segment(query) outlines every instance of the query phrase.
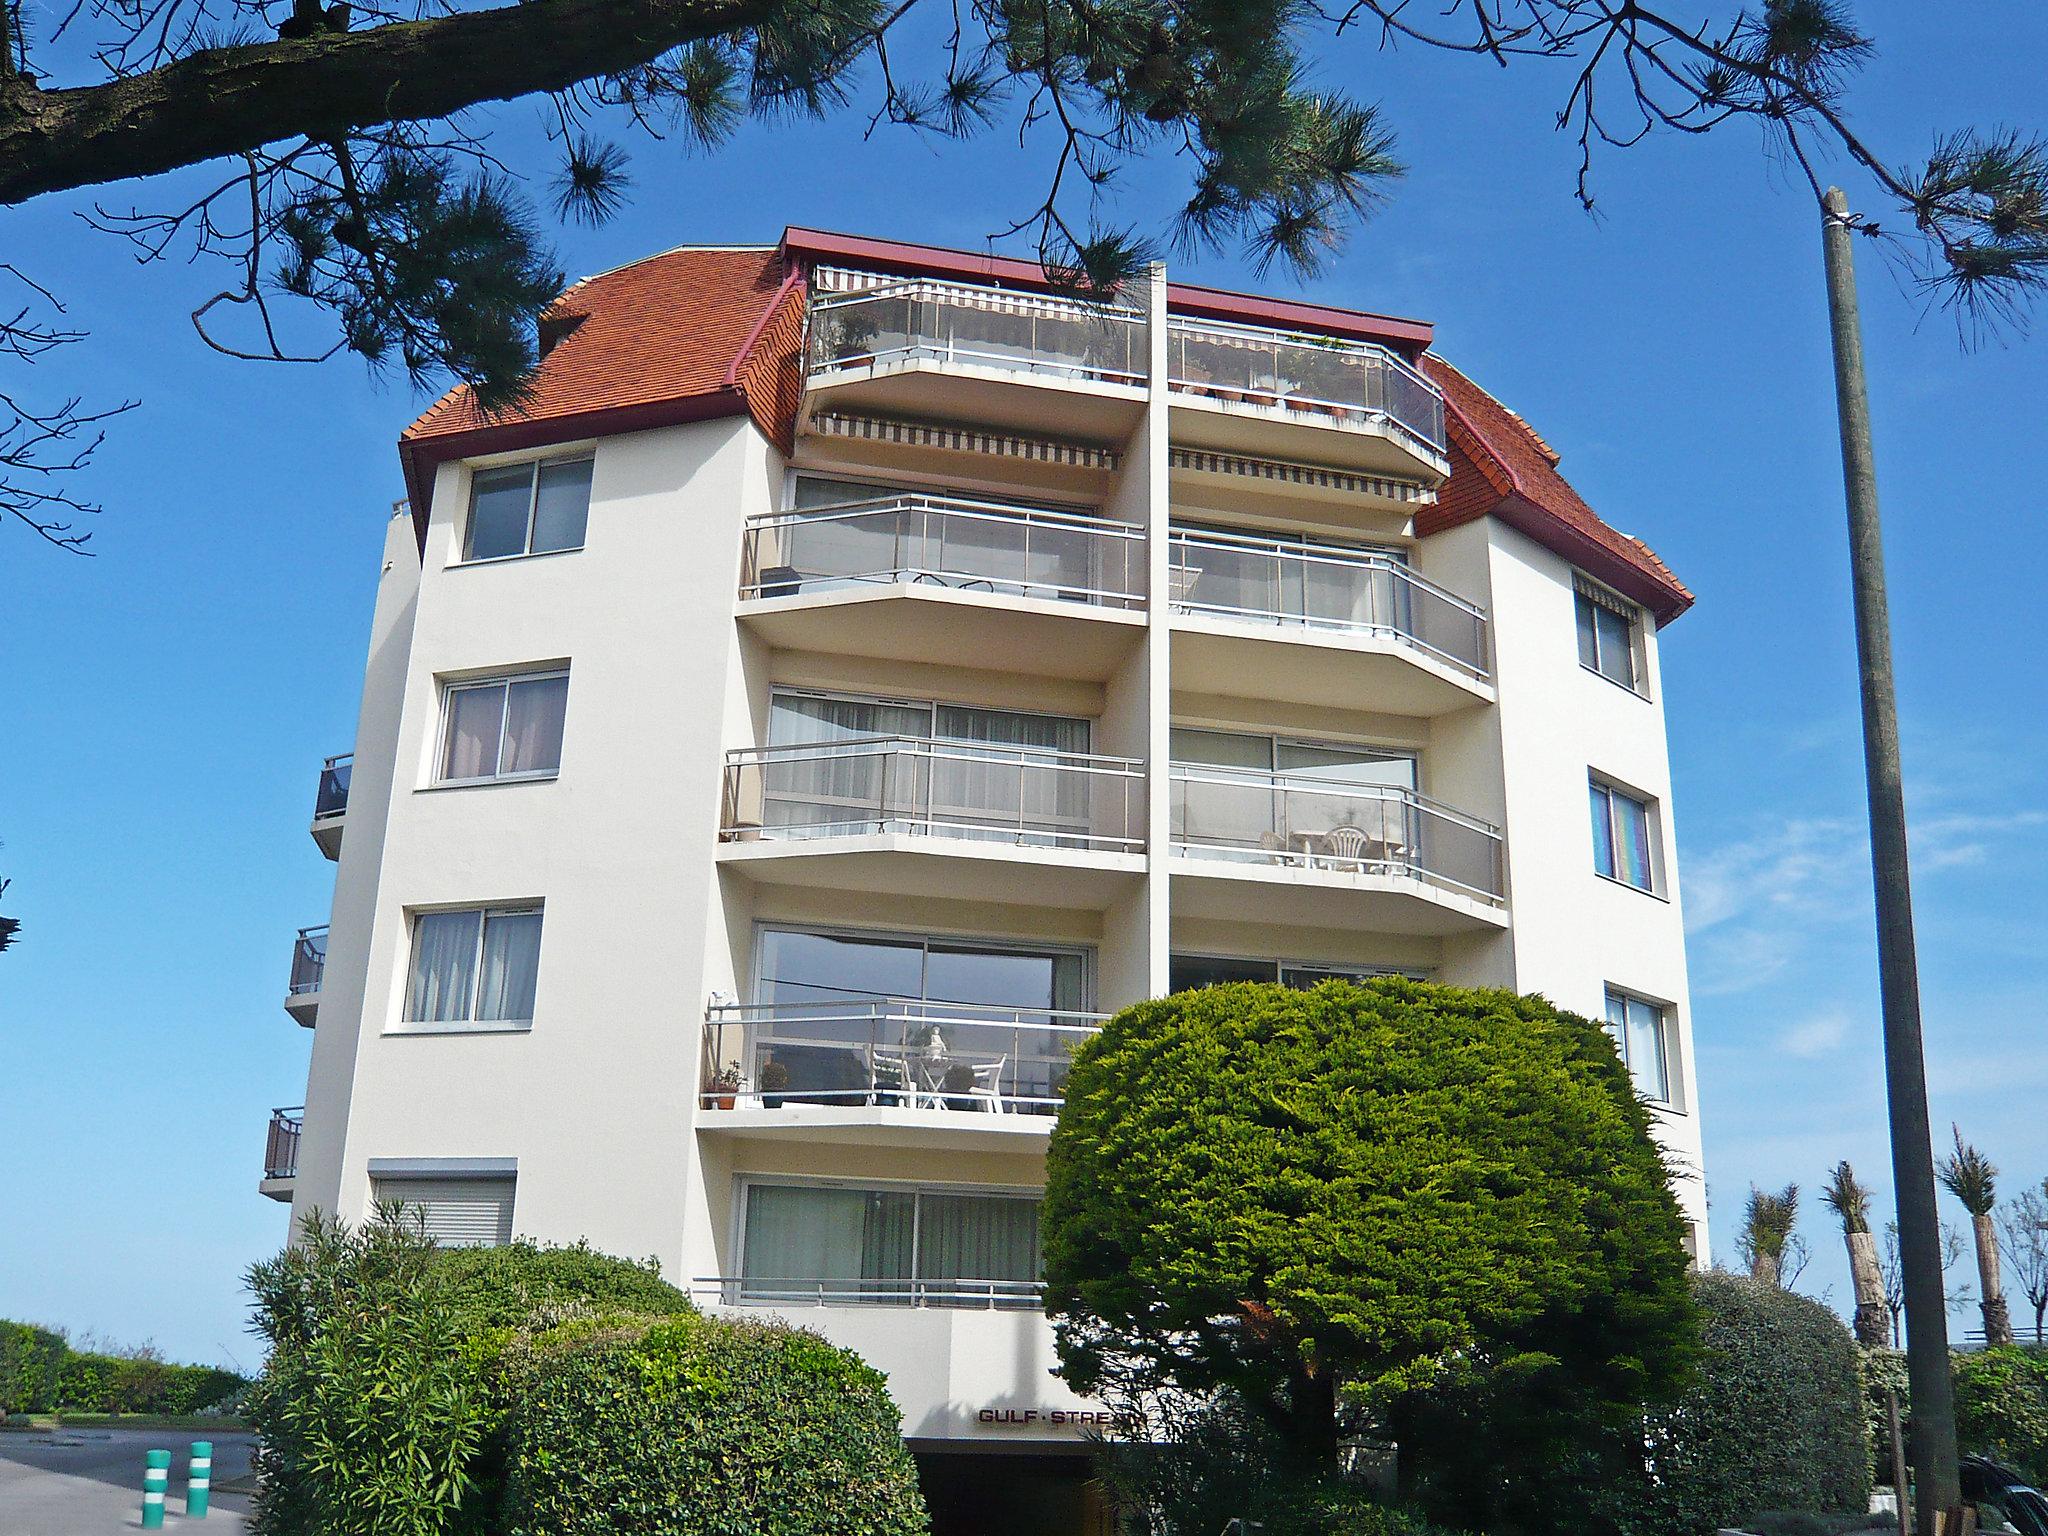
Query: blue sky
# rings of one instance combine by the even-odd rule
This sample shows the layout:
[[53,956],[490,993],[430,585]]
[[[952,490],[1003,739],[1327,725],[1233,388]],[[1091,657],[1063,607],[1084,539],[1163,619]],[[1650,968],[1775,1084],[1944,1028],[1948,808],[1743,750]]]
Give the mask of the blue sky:
[[[25,932],[0,970],[0,1313],[158,1345],[183,1358],[255,1361],[237,1276],[283,1241],[285,1210],[254,1193],[268,1108],[301,1099],[309,1040],[279,1008],[293,930],[325,920],[333,875],[304,830],[320,757],[350,747],[384,520],[401,487],[392,440],[421,403],[343,359],[317,368],[232,362],[204,350],[185,317],[227,274],[181,261],[148,268],[80,223],[76,198],[0,213],[0,251],[58,290],[92,339],[40,365],[43,390],[144,403],[112,426],[89,487],[107,506],[87,561],[0,527],[0,869]],[[1326,56],[1323,75],[1383,104],[1411,173],[1308,295],[1435,321],[1441,351],[1533,420],[1595,508],[1660,551],[1700,597],[1663,643],[1716,1255],[1727,1258],[1746,1186],[1817,1183],[1845,1155],[1889,1201],[1852,636],[1816,220],[1811,205],[1741,127],[1704,142],[1661,140],[1597,164],[1598,220],[1573,203],[1574,146],[1551,131],[1561,76],[1366,48]],[[2042,575],[2048,340],[1961,350],[1955,331],[1865,252],[1862,273],[1910,790],[1933,1115],[1983,1144],[2015,1189],[2048,1173],[2045,900],[2048,896],[2048,729],[2035,612]],[[680,243],[769,241],[789,222],[973,247],[1034,204],[1045,161],[1001,132],[967,147],[862,133],[855,118],[748,131],[710,159],[635,145],[633,208],[605,230],[561,232],[564,269],[586,274]],[[1895,161],[1924,151],[1936,130],[1968,123],[2037,126],[2048,18],[2019,0],[1982,0],[1957,24],[1942,9],[1896,2],[1860,8],[1882,51],[1854,93],[1857,125]],[[1159,230],[1182,185],[1164,162],[1136,166],[1104,208],[1109,222]],[[1839,1243],[1810,1208],[1808,1290],[1846,1293]],[[1222,285],[1297,290],[1284,276],[1260,280],[1233,254],[1177,261],[1179,272]],[[170,204],[196,180],[106,190],[102,202]],[[514,156],[533,160],[538,113],[499,111]]]

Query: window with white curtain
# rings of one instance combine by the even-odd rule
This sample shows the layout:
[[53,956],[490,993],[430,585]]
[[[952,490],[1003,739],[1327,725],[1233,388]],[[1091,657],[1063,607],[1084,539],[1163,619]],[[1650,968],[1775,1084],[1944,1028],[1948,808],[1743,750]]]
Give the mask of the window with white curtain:
[[534,461],[473,471],[462,557],[465,563],[579,549],[584,543],[594,460],[586,456],[572,459]]
[[759,1301],[986,1307],[1035,1307],[1042,1268],[1037,1197],[917,1188],[879,1188],[751,1182],[745,1187],[740,1298]]
[[1669,1057],[1669,1010],[1641,997],[1610,987],[1605,994],[1606,1023],[1640,1093],[1660,1104],[1675,1104]]
[[439,783],[473,783],[551,777],[559,771],[569,673],[564,669],[450,683],[444,689],[443,742],[436,775]]
[[529,1028],[533,1017],[542,922],[540,905],[424,911],[416,914],[404,1020],[410,1026]]
[[1656,891],[1652,803],[1595,777],[1590,777],[1589,792],[1596,873],[1648,892]]

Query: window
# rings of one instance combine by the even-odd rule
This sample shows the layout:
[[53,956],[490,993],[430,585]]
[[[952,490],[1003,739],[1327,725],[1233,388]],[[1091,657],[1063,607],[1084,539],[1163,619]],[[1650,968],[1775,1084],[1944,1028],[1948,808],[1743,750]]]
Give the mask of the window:
[[439,783],[461,783],[554,776],[559,769],[568,678],[566,670],[448,684],[444,700],[444,740],[437,772]]
[[1637,606],[1581,578],[1574,580],[1578,652],[1582,665],[1631,690],[1642,693],[1639,659],[1641,615]]
[[533,1014],[542,923],[540,906],[426,911],[415,916],[410,975],[404,1019],[409,1024],[508,1028],[530,1026]]
[[593,460],[588,457],[570,460],[538,461],[474,471],[471,480],[471,499],[463,553],[463,561],[481,561],[577,549],[583,547],[591,486]]
[[746,1186],[740,1297],[760,1301],[818,1300],[873,1304],[1037,1308],[1041,1271],[1039,1203],[1036,1197],[917,1189],[754,1183]]
[[373,1203],[397,1202],[403,1205],[405,1220],[419,1220],[428,1236],[444,1247],[503,1246],[511,1242],[515,1182],[513,1178],[404,1177],[373,1177],[371,1185]]
[[1595,872],[1650,893],[1654,888],[1650,803],[1595,778],[1589,781]]
[[1668,1012],[1662,1006],[1610,987],[1605,996],[1607,1025],[1639,1091],[1652,1100],[1664,1104],[1674,1103],[1668,1053]]
[[1175,953],[1170,960],[1169,991],[1174,993],[1235,981],[1277,982],[1303,991],[1327,980],[1360,981],[1379,976],[1400,976],[1426,980],[1426,972],[1398,967],[1311,964]]

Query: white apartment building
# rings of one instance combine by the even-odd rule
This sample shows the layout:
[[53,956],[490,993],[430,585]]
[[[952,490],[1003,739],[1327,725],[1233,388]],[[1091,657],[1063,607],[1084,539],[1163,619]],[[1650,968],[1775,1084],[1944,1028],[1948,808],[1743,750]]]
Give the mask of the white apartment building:
[[1666,1142],[1701,1253],[1705,1213],[1658,645],[1691,596],[1647,548],[1597,518],[1531,428],[1431,351],[1428,324],[1152,279],[1109,306],[1058,296],[1030,263],[791,228],[777,247],[679,249],[575,285],[543,330],[548,352],[527,414],[492,421],[458,389],[402,438],[410,510],[389,525],[353,757],[326,765],[313,836],[338,867],[329,927],[300,935],[288,1010],[314,1031],[305,1107],[273,1117],[264,1193],[360,1219],[378,1197],[414,1201],[448,1241],[574,1240],[659,1262],[708,1307],[774,1311],[857,1350],[887,1372],[942,1535],[1077,1531],[1091,1519],[1081,1438],[1095,1408],[1064,1390],[1037,1300],[1037,1194],[1068,1055],[1103,1016],[1142,998],[1227,977],[1309,982],[1390,972],[1533,992],[1611,1023]]

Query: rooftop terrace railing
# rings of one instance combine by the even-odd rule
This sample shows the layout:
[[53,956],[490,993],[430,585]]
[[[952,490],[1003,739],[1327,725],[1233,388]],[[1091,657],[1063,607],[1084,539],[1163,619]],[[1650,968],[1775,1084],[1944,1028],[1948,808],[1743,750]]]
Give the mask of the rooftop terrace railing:
[[1392,350],[1374,343],[1174,317],[1168,320],[1168,366],[1170,388],[1226,402],[1280,408],[1304,417],[1365,423],[1378,419],[1440,458],[1446,450],[1443,397],[1434,384]]
[[851,293],[814,297],[810,307],[805,367],[813,380],[860,367],[915,360],[962,364],[1051,378],[1139,386],[1148,378],[1147,320],[1144,311],[1116,303],[1093,304],[1066,298],[926,280],[909,280]]
[[745,534],[741,597],[756,598],[894,584],[918,584],[1127,609],[1143,606],[1145,553],[1141,528],[1086,515],[959,498],[903,493],[750,519]]

